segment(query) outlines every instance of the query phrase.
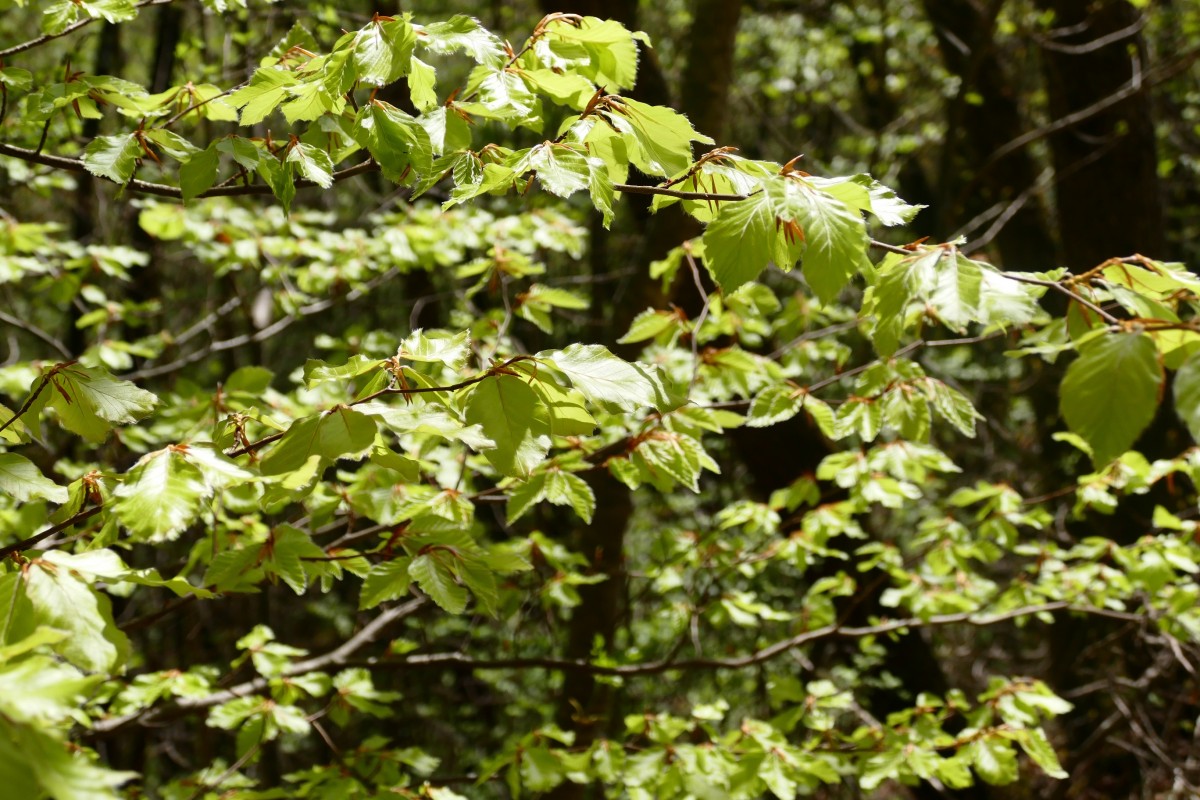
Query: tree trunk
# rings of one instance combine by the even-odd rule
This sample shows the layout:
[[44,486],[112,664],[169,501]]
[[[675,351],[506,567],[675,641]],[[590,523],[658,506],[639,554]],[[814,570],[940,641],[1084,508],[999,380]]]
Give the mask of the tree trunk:
[[[1000,214],[980,225],[976,232],[983,233],[996,224],[995,249],[1007,269],[1038,270],[1052,266],[1056,248],[1039,193],[1035,189],[1039,170],[1026,149],[1017,149],[992,162],[992,154],[1026,131],[1015,89],[1016,83],[994,47],[995,21],[1002,3],[990,0],[986,4],[969,0],[923,0],[926,13],[934,27],[944,63],[961,81],[957,94],[947,103],[945,139],[935,182],[936,198],[933,211],[940,238],[951,235],[959,226],[992,208]],[[1016,201],[1022,203],[1001,226],[1004,207]]]
[[[1057,177],[1056,200],[1065,266],[1077,270],[1086,270],[1109,258],[1139,253],[1158,258],[1167,256],[1154,123],[1148,86],[1048,137]],[[1039,0],[1040,7],[1055,12],[1055,27],[1068,33],[1049,39],[1042,59],[1052,121],[1102,106],[1120,90],[1135,85],[1146,64],[1146,48],[1136,24],[1139,12],[1126,0]],[[1127,30],[1132,34],[1095,46],[1105,37]]]

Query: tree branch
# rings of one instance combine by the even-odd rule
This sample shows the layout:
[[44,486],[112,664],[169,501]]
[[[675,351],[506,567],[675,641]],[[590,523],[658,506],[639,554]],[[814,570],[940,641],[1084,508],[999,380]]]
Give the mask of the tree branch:
[[[95,22],[99,18],[87,17],[72,24],[57,34],[45,34],[34,39],[0,50],[0,59],[11,55],[29,50],[54,40],[68,35]],[[141,2],[135,3],[134,7],[138,9],[148,6],[163,5],[173,2],[173,0],[141,0]]]
[[[73,172],[83,172],[87,170],[81,159],[46,154],[9,144],[0,143],[0,155],[5,155],[29,162]],[[194,199],[223,196],[272,195],[274,190],[264,184],[250,184],[215,187],[197,195]],[[183,200],[181,188],[171,185],[151,182],[134,178],[123,185],[126,189],[143,194],[173,198]],[[378,171],[378,167],[373,160],[369,159],[356,165],[334,172],[332,179],[336,182],[368,172]],[[299,179],[294,182],[297,189],[312,187],[318,185],[306,179]],[[105,178],[114,184],[118,182]]]
[[[419,596],[407,602],[384,611],[341,645],[327,653],[294,663],[275,678],[286,678],[347,664],[356,652],[375,640],[386,627],[413,614],[427,603],[427,597]],[[267,677],[259,677],[205,696],[178,698],[172,705],[154,709],[149,709],[97,721],[91,730],[96,734],[108,734],[136,721],[144,725],[180,714],[206,709],[235,699],[263,691],[271,684]]]
[[94,516],[102,510],[102,506],[94,506],[77,513],[63,522],[24,540],[0,548],[0,561],[15,553],[25,550],[54,535]]
[[963,623],[979,627],[989,626],[1013,619],[1054,611],[1069,611],[1104,616],[1141,619],[1139,615],[1112,611],[1102,608],[1073,606],[1064,600],[1032,606],[1027,606],[987,616],[978,616],[976,611],[932,616],[928,619],[914,618],[887,621],[868,626],[851,627],[832,624],[796,635],[740,657],[723,659],[658,660],[639,664],[605,665],[583,660],[548,658],[478,659],[459,653],[439,653],[411,656],[401,661],[371,660],[352,662],[347,666],[361,666],[373,669],[420,669],[448,666],[475,669],[502,669],[541,668],[559,671],[583,671],[598,675],[624,676],[655,675],[674,670],[742,669],[763,663],[791,650],[815,641],[833,638],[847,638],[854,639],[885,634],[901,630]]

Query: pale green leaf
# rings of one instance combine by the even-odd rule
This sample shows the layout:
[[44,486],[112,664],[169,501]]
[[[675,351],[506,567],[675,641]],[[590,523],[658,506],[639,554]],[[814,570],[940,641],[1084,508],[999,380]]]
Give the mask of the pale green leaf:
[[83,165],[91,174],[106,178],[122,185],[129,181],[136,167],[138,158],[144,153],[135,135],[131,134],[102,136],[95,139],[87,146],[82,157]]
[[295,471],[313,455],[332,460],[343,458],[357,459],[363,457],[374,441],[377,426],[370,416],[345,406],[338,406],[328,411],[299,420],[292,425],[282,439],[272,447],[261,463],[261,470],[264,475],[280,475]]
[[540,406],[535,392],[520,378],[504,375],[484,379],[472,392],[466,407],[467,423],[480,425],[485,435],[495,443],[495,448],[483,451],[490,463],[504,475],[526,475],[544,459],[550,445],[548,416]]
[[1129,449],[1154,416],[1158,403],[1163,374],[1153,339],[1143,333],[1112,333],[1093,340],[1084,346],[1079,356],[1068,368],[1060,389],[1060,404],[1063,415],[1071,431],[1083,437],[1093,447],[1095,464],[1105,465]]
[[55,366],[45,373],[50,385],[42,391],[46,392],[48,405],[56,411],[63,426],[93,442],[101,442],[113,426],[134,423],[153,409],[158,399],[149,392],[138,388],[130,382],[116,379],[99,367],[89,368],[74,364]]
[[416,556],[409,565],[408,573],[422,590],[440,607],[451,614],[460,614],[466,609],[467,590],[458,583],[454,575],[442,561],[438,550]]
[[670,401],[660,379],[652,368],[636,362],[625,362],[600,345],[573,344],[562,350],[540,352],[536,358],[548,361],[568,378],[574,387],[590,400],[613,403],[627,410],[636,410],[654,408],[666,411]]
[[66,503],[68,499],[68,488],[56,484],[44,476],[33,462],[19,455],[12,453],[0,453],[0,493],[6,494],[19,502],[24,502],[39,498],[58,504]]

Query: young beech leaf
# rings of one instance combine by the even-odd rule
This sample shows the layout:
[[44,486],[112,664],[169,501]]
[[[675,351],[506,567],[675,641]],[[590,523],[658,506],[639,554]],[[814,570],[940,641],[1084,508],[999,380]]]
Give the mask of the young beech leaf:
[[459,14],[443,22],[435,22],[418,29],[422,34],[417,41],[423,47],[440,54],[450,54],[461,51],[480,63],[496,62],[504,57],[504,44],[496,35],[483,28],[478,21],[471,17]]
[[357,68],[359,81],[379,86],[389,84],[406,74],[411,66],[411,58],[416,40],[416,32],[407,20],[397,19],[388,21],[373,21],[357,32],[352,44],[353,64]]
[[451,614],[460,614],[466,609],[467,589],[459,584],[454,574],[443,560],[454,556],[443,549],[434,549],[414,557],[408,568],[409,575],[418,585],[439,606]]
[[56,484],[44,476],[33,462],[19,455],[12,453],[0,453],[0,493],[5,494],[20,502],[24,502],[37,498],[45,499],[58,504],[66,503],[68,499],[68,488]]
[[767,267],[773,256],[776,220],[773,203],[767,193],[761,192],[744,200],[723,204],[714,220],[706,228],[702,238],[705,248],[705,263],[720,288],[727,293],[756,278]]
[[136,772],[111,770],[89,758],[86,750],[73,743],[66,743],[37,725],[5,724],[5,748],[0,754],[0,771],[3,775],[5,795],[9,797],[31,798],[52,797],[58,800],[114,800],[127,795],[116,787],[137,776]]
[[141,146],[133,134],[111,136],[104,136],[94,139],[86,148],[82,158],[84,167],[92,174],[109,179],[122,185],[129,181],[133,174],[138,159],[143,153]]
[[649,174],[671,177],[686,171],[692,163],[691,141],[712,145],[713,139],[697,132],[686,117],[667,107],[650,105],[626,98],[620,98],[609,118],[622,130],[631,133],[641,153],[631,153],[637,165]]
[[343,458],[360,459],[375,441],[376,423],[372,417],[348,407],[339,405],[328,411],[296,421],[277,444],[273,446],[261,463],[261,470],[264,475],[279,475],[295,471],[313,455],[332,460]]
[[631,363],[620,359],[603,346],[573,344],[562,350],[540,352],[536,358],[548,361],[568,378],[574,387],[590,400],[597,402],[610,402],[628,410],[652,409],[667,410],[671,401],[654,368],[635,362]]
[[180,166],[180,186],[184,202],[189,201],[212,187],[216,181],[219,163],[219,153],[215,143],[204,149],[193,154]]
[[544,459],[550,447],[550,429],[549,416],[532,388],[523,380],[514,376],[500,375],[483,380],[472,392],[466,407],[466,419],[469,424],[478,424],[486,436],[495,443],[495,448],[483,451],[490,463],[504,475],[515,476],[526,475]]
[[328,153],[321,149],[312,145],[303,143],[298,143],[287,152],[286,162],[296,166],[302,176],[325,190],[333,185],[333,163]]
[[1176,412],[1185,423],[1194,439],[1200,443],[1200,353],[1192,355],[1178,370],[1175,376],[1173,391]]
[[240,120],[242,125],[249,126],[262,121],[276,109],[288,96],[288,88],[296,85],[299,81],[290,71],[278,67],[270,66],[256,70],[249,83],[229,96],[229,102],[233,107],[241,109]]
[[[89,368],[74,364],[49,369],[45,374],[50,384],[42,390],[49,406],[54,408],[62,425],[69,430],[95,442],[101,442],[113,426],[133,423],[150,412],[158,401],[154,395],[126,381],[116,379],[101,368]],[[33,384],[35,389],[40,383],[40,379]]]
[[1060,388],[1060,407],[1069,428],[1088,442],[1094,451],[1094,463],[1098,466],[1106,465],[1131,447],[1154,416],[1158,404],[1163,372],[1153,339],[1144,333],[1112,333],[1093,340],[1083,347],[1078,358],[1068,367]]
[[529,477],[526,481],[514,485],[508,491],[508,498],[506,504],[506,516],[509,524],[513,523],[546,497],[545,489],[547,477],[547,473],[540,473]]
[[410,558],[401,557],[374,565],[365,579],[360,594],[359,609],[364,610],[376,607],[381,603],[398,599],[408,594],[410,584],[412,579],[409,574]]
[[209,494],[199,469],[187,461],[180,452],[171,447],[147,455],[131,470],[115,493],[117,500],[113,507],[118,519],[140,541],[155,541],[176,535],[184,530],[199,514],[201,500]]
[[551,52],[570,53],[580,52],[586,57],[586,64],[575,67],[578,72],[610,91],[617,91],[632,88],[636,80],[638,51],[632,33],[618,22],[589,16],[579,20],[557,20],[547,25],[547,43]]
[[[802,266],[805,277],[814,292],[822,302],[830,302],[853,276],[870,265],[866,255],[868,237],[863,217],[840,200],[802,181],[794,180],[776,180],[767,184],[765,192],[771,196],[776,215],[785,225],[790,221],[803,232]],[[792,265],[780,263],[780,267],[787,269]]]
[[97,592],[75,573],[52,564],[34,562],[24,573],[23,591],[31,604],[36,624],[66,631],[72,635],[51,647],[57,654],[70,663],[87,672],[111,673],[117,671],[128,656],[129,640],[115,625],[108,597]]

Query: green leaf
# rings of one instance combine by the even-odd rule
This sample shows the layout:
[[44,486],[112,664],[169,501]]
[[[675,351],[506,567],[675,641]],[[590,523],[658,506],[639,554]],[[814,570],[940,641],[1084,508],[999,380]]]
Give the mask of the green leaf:
[[648,308],[633,319],[629,329],[618,341],[619,344],[627,344],[652,339],[676,326],[679,321],[679,316],[672,312]]
[[88,368],[76,364],[55,366],[44,373],[50,384],[44,391],[49,406],[55,409],[63,426],[93,442],[102,442],[113,426],[133,423],[150,412],[158,401],[154,395],[137,387],[130,382],[116,379],[101,368]]
[[691,141],[713,144],[712,138],[696,132],[686,117],[666,107],[649,105],[627,98],[620,98],[609,118],[624,132],[631,132],[639,147],[640,153],[632,154],[638,167],[649,174],[671,177],[687,170],[692,163]]
[[142,148],[134,134],[97,137],[87,146],[82,157],[83,165],[91,174],[106,178],[122,185],[130,180],[136,167],[138,158],[143,154]]
[[747,427],[767,427],[789,419],[796,415],[804,405],[805,396],[789,386],[776,384],[765,387],[755,396],[750,406],[746,423]]
[[298,595],[304,594],[308,584],[308,575],[304,565],[306,560],[318,562],[327,558],[326,553],[310,539],[307,533],[289,525],[280,525],[273,533],[268,547],[264,548],[264,553],[269,557],[263,562],[266,574],[277,576]]
[[597,89],[593,83],[581,75],[574,73],[560,73],[550,69],[523,70],[522,75],[538,92],[551,98],[554,102],[581,111]]
[[362,586],[359,602],[359,610],[366,610],[388,601],[398,599],[408,594],[411,578],[409,574],[410,559],[402,557],[373,565]]
[[398,357],[412,361],[427,363],[440,363],[453,370],[460,370],[464,368],[470,353],[470,334],[467,330],[453,335],[442,331],[431,331],[427,333],[418,328],[402,341],[397,352]]
[[546,500],[556,505],[571,507],[585,523],[590,524],[596,507],[596,499],[590,486],[581,478],[575,474],[558,470],[547,473],[544,494]]
[[333,163],[328,153],[323,150],[312,145],[300,142],[296,144],[288,150],[286,161],[297,166],[301,175],[325,190],[333,185]]
[[[803,237],[802,262],[805,277],[821,302],[831,302],[854,274],[870,266],[866,254],[868,238],[864,221],[861,215],[836,198],[799,180],[784,179],[768,183],[766,190],[775,206],[775,216],[785,223],[792,222],[799,226]],[[791,265],[779,264],[786,268]]]
[[1194,440],[1200,441],[1200,353],[1195,353],[1180,366],[1175,376],[1173,391],[1176,412],[1185,423]]
[[127,795],[116,788],[138,775],[134,772],[110,770],[95,763],[84,749],[57,739],[44,730],[31,726],[0,722],[0,774],[5,775],[5,792],[14,798],[35,798],[51,797],[55,800],[118,800]]
[[49,563],[34,562],[24,573],[24,594],[31,603],[36,623],[67,632],[71,635],[51,647],[67,661],[85,671],[109,674],[117,671],[126,660],[129,649],[128,638],[115,626],[108,597],[98,593],[72,572]]
[[313,359],[306,361],[303,370],[305,386],[310,389],[322,382],[337,380],[348,380],[377,370],[385,363],[384,359],[372,358],[364,354],[359,353],[351,356],[343,365],[330,365],[325,362]]
[[705,263],[718,285],[725,293],[729,293],[745,283],[755,280],[768,265],[774,255],[776,217],[773,202],[766,193],[761,192],[744,200],[723,204],[714,219],[705,229],[702,240],[705,248]]
[[594,434],[597,428],[597,421],[585,408],[585,398],[577,389],[565,389],[552,382],[538,380],[531,385],[550,415],[550,424],[552,435],[561,437],[572,436],[588,436]]
[[33,84],[32,74],[29,70],[13,67],[7,67],[5,68],[0,68],[0,83],[7,87],[11,90],[21,92],[29,90]]
[[421,46],[440,54],[451,54],[462,51],[466,53],[479,63],[495,63],[504,58],[505,53],[503,43],[497,36],[483,28],[477,20],[468,16],[459,14],[446,21],[432,23],[421,29],[424,35],[419,37],[418,41]]
[[590,174],[588,163],[585,154],[571,146],[549,142],[533,147],[528,156],[528,165],[536,171],[539,181],[553,194],[563,197],[568,197],[572,194],[589,188]]
[[670,403],[661,381],[652,368],[637,362],[630,363],[620,359],[603,346],[594,345],[573,344],[562,350],[540,352],[537,359],[548,361],[571,381],[572,385],[591,401],[609,402],[628,410],[658,409],[667,411]]
[[145,139],[154,144],[161,150],[173,159],[183,162],[202,150],[186,139],[171,131],[163,129],[152,129],[144,133]]
[[422,590],[440,607],[451,614],[460,614],[466,609],[467,589],[457,583],[456,578],[441,558],[448,557],[444,550],[436,550],[429,553],[421,554],[413,558],[408,570],[409,574]]
[[280,105],[288,96],[288,88],[296,85],[298,81],[291,71],[271,66],[256,70],[249,83],[244,87],[232,93],[228,98],[230,105],[241,110],[240,121],[243,126],[253,125],[262,121]]
[[357,130],[361,132],[364,145],[379,164],[385,177],[394,182],[401,182],[409,171],[414,170],[420,175],[430,171],[433,159],[433,150],[428,133],[417,120],[404,112],[384,103],[377,101],[362,109],[357,120]]
[[376,424],[370,416],[340,404],[329,411],[295,421],[280,441],[273,446],[260,465],[263,475],[280,475],[295,471],[313,455],[330,460],[345,458],[356,460],[364,456],[375,440]]
[[492,465],[504,475],[527,475],[544,459],[550,445],[548,417],[539,404],[535,393],[524,380],[513,376],[501,375],[485,379],[472,392],[466,407],[467,423],[480,425],[484,433],[496,444],[493,449],[485,450],[484,454]]
[[1058,779],[1065,779],[1069,777],[1068,773],[1063,769],[1053,748],[1042,729],[1036,728],[1022,731],[1017,740],[1027,755],[1049,776]]
[[281,163],[271,156],[265,156],[258,161],[256,168],[257,172],[271,188],[274,194],[287,213],[296,194],[293,172],[290,164]]
[[373,21],[356,33],[352,47],[354,65],[358,71],[359,81],[381,86],[391,83],[408,73],[417,34],[407,20],[397,19],[389,21]]
[[44,476],[33,462],[19,455],[11,453],[0,453],[0,492],[8,495],[19,502],[25,502],[38,497],[57,504],[67,503],[68,498],[68,488],[56,484]]
[[1001,785],[1011,783],[1019,778],[1019,769],[1016,754],[1011,742],[997,736],[989,735],[976,740],[966,747],[972,759],[975,770],[983,780],[990,784]]
[[410,91],[410,98],[415,108],[421,112],[429,112],[438,106],[438,100],[436,90],[436,73],[433,67],[413,55],[408,76],[408,83]]
[[617,21],[588,16],[581,19],[557,20],[547,26],[546,43],[553,54],[574,60],[577,55],[584,55],[584,63],[574,68],[610,92],[616,92],[633,87],[636,81],[638,53],[633,34]]
[[170,447],[143,457],[127,475],[123,483],[114,493],[117,499],[112,508],[121,522],[137,539],[145,541],[159,541],[179,534],[198,517],[202,499],[210,494],[199,469],[190,463],[178,448]]
[[509,489],[506,504],[506,517],[509,524],[513,523],[545,498],[545,489],[547,477],[547,473],[540,473],[531,476],[526,480],[517,484]]
[[1060,407],[1070,430],[1084,438],[1093,447],[1095,464],[1102,467],[1129,449],[1154,416],[1158,403],[1163,374],[1153,339],[1143,333],[1110,333],[1088,343],[1067,370],[1060,389]]
[[180,169],[180,185],[183,199],[186,203],[211,188],[216,182],[219,160],[219,154],[216,144],[214,144],[194,154],[184,162]]

